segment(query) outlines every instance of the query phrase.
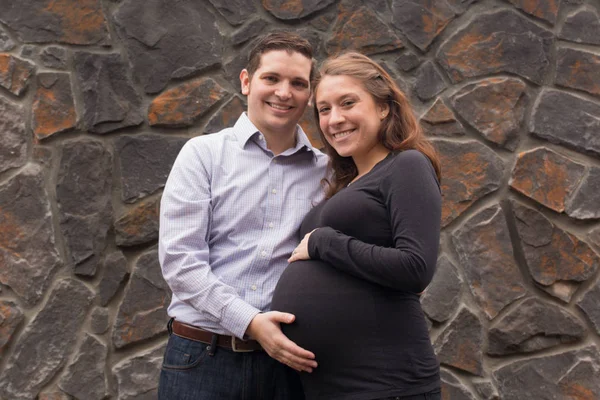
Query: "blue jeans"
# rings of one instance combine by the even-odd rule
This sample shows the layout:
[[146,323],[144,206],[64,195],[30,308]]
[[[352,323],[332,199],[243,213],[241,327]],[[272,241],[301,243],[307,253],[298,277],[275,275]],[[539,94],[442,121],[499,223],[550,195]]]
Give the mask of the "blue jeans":
[[435,389],[429,392],[416,395],[404,396],[398,396],[385,398],[379,400],[441,400],[441,389]]
[[269,399],[278,400],[304,400],[304,395],[298,373],[268,356],[264,351],[238,353],[218,346],[213,355],[209,355],[206,344],[190,340],[171,334],[167,344],[160,377],[158,395],[158,400],[259,400]]

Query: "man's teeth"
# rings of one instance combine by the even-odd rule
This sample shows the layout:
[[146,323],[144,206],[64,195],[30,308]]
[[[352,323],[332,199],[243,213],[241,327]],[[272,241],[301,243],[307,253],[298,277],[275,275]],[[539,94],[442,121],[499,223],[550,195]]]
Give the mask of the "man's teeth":
[[346,131],[335,133],[333,135],[334,138],[341,138],[350,135],[352,131],[351,130],[347,130],[349,131]]
[[276,108],[274,109],[284,110],[288,110],[292,108],[291,106],[281,106],[276,104],[270,103],[269,103],[271,107]]

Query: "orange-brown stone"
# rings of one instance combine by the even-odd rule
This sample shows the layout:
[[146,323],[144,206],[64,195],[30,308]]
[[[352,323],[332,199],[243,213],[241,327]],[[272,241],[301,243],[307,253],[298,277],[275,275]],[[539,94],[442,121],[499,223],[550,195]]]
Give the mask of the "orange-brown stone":
[[546,148],[536,148],[519,154],[509,184],[513,189],[549,208],[560,213],[565,210],[565,203],[579,184],[585,170],[584,166]]
[[234,96],[209,120],[203,132],[208,134],[215,133],[225,128],[233,126],[242,113],[247,109],[242,99],[238,96]]
[[118,246],[131,246],[145,243],[154,240],[158,239],[158,230],[159,214],[160,198],[142,201],[130,210],[118,217],[114,224],[116,237],[115,241]]
[[225,97],[227,92],[220,85],[210,78],[201,78],[183,84],[167,91],[163,93],[153,100],[149,108],[148,117],[150,125],[181,126],[188,126],[193,124],[195,120],[206,113],[212,106]]
[[434,144],[439,153],[442,167],[442,196],[443,200],[442,211],[442,226],[446,226],[459,216],[477,200],[498,189],[504,172],[504,166],[502,160],[490,149],[476,141],[458,142],[435,139]]
[[26,89],[30,78],[33,74],[35,70],[35,65],[26,60],[21,59],[10,54],[0,54],[0,85],[19,97]]
[[600,55],[586,51],[576,49],[564,48],[559,48],[557,56],[557,68],[556,83],[563,86],[584,91],[593,95],[600,96]]
[[64,73],[44,73],[38,75],[38,83],[36,92],[34,96],[32,111],[32,127],[37,139],[44,139],[54,134],[70,130],[76,126],[76,114],[70,82],[69,75]]
[[320,149],[324,148],[324,145],[318,130],[318,123],[315,119],[314,114],[312,107],[307,107],[303,116],[299,123],[302,128],[306,134],[313,147]]
[[557,17],[559,8],[560,0],[509,0],[512,4],[521,9],[525,12],[536,17],[547,21],[553,24],[556,22]]
[[335,24],[332,38],[327,43],[327,50],[329,54],[336,54],[342,51],[351,49],[356,50],[365,54],[371,54],[389,51],[402,48],[403,44],[396,34],[382,21],[378,18],[374,12],[365,7],[362,7],[348,15],[342,15]]
[[432,136],[457,136],[464,135],[464,129],[461,123],[456,118],[454,114],[441,99],[437,99],[433,106],[422,116],[420,122],[425,133]]

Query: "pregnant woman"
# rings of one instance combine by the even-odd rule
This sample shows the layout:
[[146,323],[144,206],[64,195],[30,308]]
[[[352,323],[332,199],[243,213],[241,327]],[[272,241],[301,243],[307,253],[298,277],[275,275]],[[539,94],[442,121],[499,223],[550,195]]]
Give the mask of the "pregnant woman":
[[328,60],[323,65],[315,93],[315,108],[321,134],[330,158],[331,177],[327,182],[327,199],[311,210],[302,224],[301,233],[304,237],[289,259],[291,263],[283,274],[275,291],[271,309],[295,314],[297,322],[283,327],[286,335],[300,346],[313,352],[319,365],[311,374],[301,373],[306,399],[351,400],[386,399],[441,399],[439,365],[431,345],[425,318],[420,306],[419,295],[431,281],[435,268],[439,243],[441,210],[440,167],[435,151],[423,135],[407,99],[384,69],[367,57],[357,53],[348,53]]

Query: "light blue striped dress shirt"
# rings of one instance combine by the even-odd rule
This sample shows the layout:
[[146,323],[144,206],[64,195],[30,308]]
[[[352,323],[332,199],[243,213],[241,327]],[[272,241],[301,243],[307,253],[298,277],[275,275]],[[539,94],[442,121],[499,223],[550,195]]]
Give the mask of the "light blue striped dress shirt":
[[214,134],[197,137],[187,142],[176,159],[163,192],[160,210],[159,255],[163,276],[174,294],[167,313],[179,321],[200,327],[216,333],[243,337],[248,325],[257,313],[269,310],[274,289],[280,276],[287,265],[287,259],[300,240],[298,230],[305,215],[324,195],[320,180],[325,176],[327,156],[313,148],[301,128],[297,127],[296,146],[276,156],[267,148],[264,138],[244,112],[233,127]]

